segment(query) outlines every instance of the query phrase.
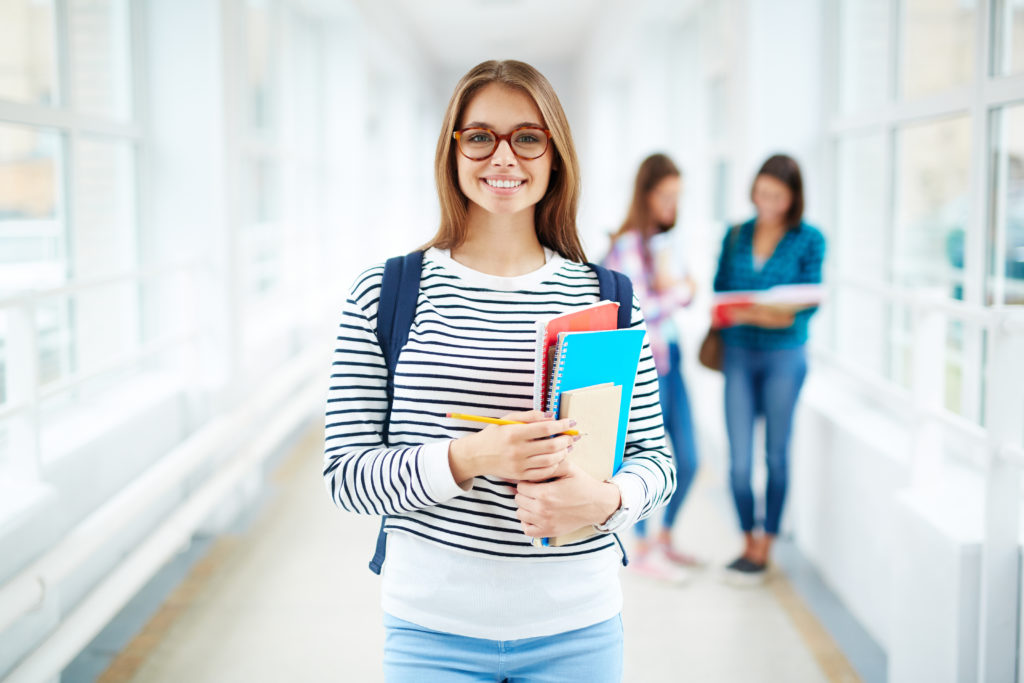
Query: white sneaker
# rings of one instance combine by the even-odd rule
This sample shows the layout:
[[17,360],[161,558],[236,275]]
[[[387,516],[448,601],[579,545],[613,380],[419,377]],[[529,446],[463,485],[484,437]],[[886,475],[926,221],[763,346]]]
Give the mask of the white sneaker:
[[673,563],[658,549],[653,549],[643,554],[638,556],[629,563],[628,569],[637,574],[649,578],[675,584],[684,583],[690,579],[690,573],[685,569]]

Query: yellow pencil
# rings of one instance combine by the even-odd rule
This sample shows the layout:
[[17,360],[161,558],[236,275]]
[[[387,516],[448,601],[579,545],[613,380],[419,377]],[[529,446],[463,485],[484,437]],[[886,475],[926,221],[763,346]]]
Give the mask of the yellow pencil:
[[[500,425],[507,425],[526,424],[525,422],[510,420],[457,413],[447,413],[446,417],[454,419]],[[579,431],[574,429],[567,429],[563,433],[571,436],[575,436],[579,435]]]

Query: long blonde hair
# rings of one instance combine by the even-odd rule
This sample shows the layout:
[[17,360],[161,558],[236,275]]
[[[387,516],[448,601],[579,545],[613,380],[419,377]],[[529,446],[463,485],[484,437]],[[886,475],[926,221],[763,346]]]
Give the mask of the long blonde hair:
[[535,229],[539,242],[570,260],[581,262],[586,260],[577,230],[576,220],[580,190],[579,164],[567,119],[559,100],[548,80],[531,65],[515,60],[490,60],[474,66],[458,83],[448,105],[442,125],[435,156],[435,177],[440,205],[441,220],[437,233],[424,247],[454,248],[466,241],[468,199],[459,187],[456,153],[458,148],[453,142],[453,135],[470,100],[484,86],[495,82],[519,90],[530,96],[539,108],[547,128],[551,131],[553,154],[552,171],[546,193],[534,208]]

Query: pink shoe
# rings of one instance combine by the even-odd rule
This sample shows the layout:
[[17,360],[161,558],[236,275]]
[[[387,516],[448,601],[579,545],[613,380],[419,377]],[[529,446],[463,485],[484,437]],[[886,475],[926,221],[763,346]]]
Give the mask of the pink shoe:
[[671,547],[663,547],[662,551],[665,557],[670,561],[681,566],[695,568],[704,566],[704,562],[692,555],[682,552],[673,550]]
[[637,557],[629,563],[628,569],[637,574],[645,577],[676,584],[687,582],[690,577],[686,570],[670,562],[663,553],[656,550],[652,550]]

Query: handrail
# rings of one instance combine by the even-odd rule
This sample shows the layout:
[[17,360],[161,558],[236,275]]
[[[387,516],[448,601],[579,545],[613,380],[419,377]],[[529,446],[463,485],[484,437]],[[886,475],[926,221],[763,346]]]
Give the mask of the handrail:
[[939,297],[925,294],[920,289],[873,282],[847,276],[833,279],[829,283],[829,287],[842,288],[849,288],[890,301],[895,301],[921,311],[940,311],[967,322],[991,329],[1015,330],[1024,329],[1024,306],[1008,306],[1004,304],[995,304],[991,306],[984,306],[951,299],[947,297]]
[[179,485],[201,463],[218,451],[237,434],[246,432],[245,427],[257,420],[279,403],[286,401],[299,381],[314,374],[321,364],[322,354],[315,349],[290,361],[269,381],[267,386],[231,413],[216,418],[144,472],[109,501],[91,514],[42,557],[0,588],[0,633],[43,601],[46,591],[66,578],[102,544],[138,516],[138,512],[172,488]]
[[184,271],[199,270],[208,265],[206,261],[191,261],[174,264],[169,264],[147,269],[137,269],[89,279],[84,279],[53,288],[30,290],[0,299],[0,309],[16,308],[28,305],[33,306],[38,300],[71,294],[125,282],[154,279],[172,273]]

